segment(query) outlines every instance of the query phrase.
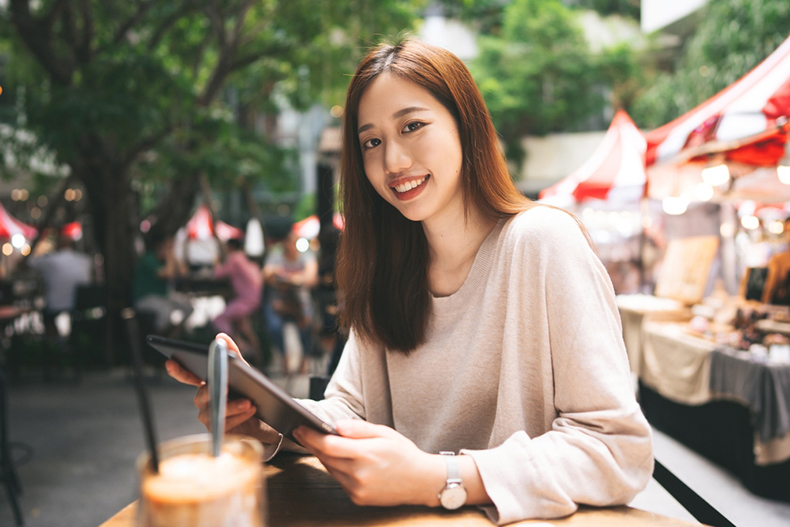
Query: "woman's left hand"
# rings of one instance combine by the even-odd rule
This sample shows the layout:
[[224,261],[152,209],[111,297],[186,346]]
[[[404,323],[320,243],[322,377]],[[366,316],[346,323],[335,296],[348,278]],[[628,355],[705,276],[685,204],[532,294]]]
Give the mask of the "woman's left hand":
[[438,502],[437,495],[444,485],[446,473],[444,461],[437,455],[431,455],[421,450],[411,441],[393,429],[386,426],[373,424],[362,420],[345,420],[335,423],[339,436],[324,434],[303,426],[294,430],[294,437],[309,451],[318,458],[337,481],[355,504],[385,506],[413,504],[436,506]]

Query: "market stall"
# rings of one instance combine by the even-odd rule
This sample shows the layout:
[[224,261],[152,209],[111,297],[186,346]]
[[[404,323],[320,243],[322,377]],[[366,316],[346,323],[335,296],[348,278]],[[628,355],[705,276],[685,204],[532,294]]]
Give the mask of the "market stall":
[[540,193],[540,202],[560,207],[575,213],[583,222],[595,243],[598,254],[610,274],[616,293],[636,292],[640,285],[642,219],[640,205],[645,189],[644,155],[646,144],[643,136],[625,111],[619,110],[614,117],[601,143],[588,160],[570,175]]
[[[675,275],[656,287],[655,296],[676,300],[686,311],[671,321],[632,316],[651,300],[618,298],[633,369],[638,373],[641,405],[650,423],[733,472],[755,494],[790,502],[790,391],[790,300],[776,303],[775,289],[787,285],[788,269],[772,263],[778,254],[790,255],[786,203],[790,196],[790,178],[784,178],[785,166],[790,166],[786,148],[790,119],[790,38],[763,62],[731,86],[675,120],[647,134],[646,158],[649,197],[662,201],[666,213],[682,219],[691,203],[715,203],[719,211],[719,232],[708,240],[713,246],[702,253],[704,242],[692,239],[670,240],[662,271]],[[767,278],[781,269],[784,275],[774,281]],[[725,287],[725,281],[740,287]]]

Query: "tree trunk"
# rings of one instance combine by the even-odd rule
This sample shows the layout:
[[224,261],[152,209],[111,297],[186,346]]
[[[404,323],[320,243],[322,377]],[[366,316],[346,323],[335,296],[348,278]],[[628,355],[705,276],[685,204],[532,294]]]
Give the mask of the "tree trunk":
[[122,353],[120,349],[128,340],[125,336],[120,315],[121,310],[131,304],[131,288],[136,257],[133,247],[136,223],[138,219],[138,213],[134,206],[134,195],[129,183],[128,168],[107,163],[103,164],[95,163],[82,173],[89,202],[97,244],[104,259],[104,278],[107,289],[107,323],[106,360],[108,365],[112,365]]

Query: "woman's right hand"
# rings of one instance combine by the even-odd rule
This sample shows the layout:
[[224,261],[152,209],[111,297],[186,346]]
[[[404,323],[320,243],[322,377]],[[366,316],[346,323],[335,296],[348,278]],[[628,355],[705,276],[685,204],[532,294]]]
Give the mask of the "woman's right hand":
[[[227,402],[225,428],[226,433],[247,435],[257,438],[263,443],[280,443],[280,434],[255,416],[256,409],[249,399],[236,399]],[[210,396],[206,382],[182,367],[173,359],[166,361],[165,366],[167,373],[180,382],[199,387],[194,399],[195,405],[198,409],[198,419],[210,431]],[[216,336],[225,341],[228,350],[235,354],[240,360],[244,360],[236,343],[227,334],[221,333]]]

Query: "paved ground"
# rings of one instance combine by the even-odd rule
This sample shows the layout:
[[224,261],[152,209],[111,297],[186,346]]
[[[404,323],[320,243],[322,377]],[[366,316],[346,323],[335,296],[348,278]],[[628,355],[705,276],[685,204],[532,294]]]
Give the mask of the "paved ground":
[[[79,385],[64,381],[44,383],[39,376],[13,380],[9,388],[10,402],[10,440],[15,443],[14,455],[21,463],[18,470],[25,492],[21,499],[27,527],[96,527],[136,497],[135,457],[143,450],[144,442],[133,385],[127,371],[115,371],[86,374]],[[790,504],[780,504],[752,496],[731,476],[661,434],[656,434],[656,456],[739,526],[777,527],[790,525]],[[163,440],[186,434],[205,432],[197,419],[192,400],[194,389],[162,377],[147,383],[151,394],[159,438]],[[637,498],[634,506],[671,516],[690,519],[687,513],[654,482]],[[13,526],[13,517],[5,494],[0,490],[0,526]],[[294,395],[305,396],[307,391],[307,379],[301,376],[288,386]]]

